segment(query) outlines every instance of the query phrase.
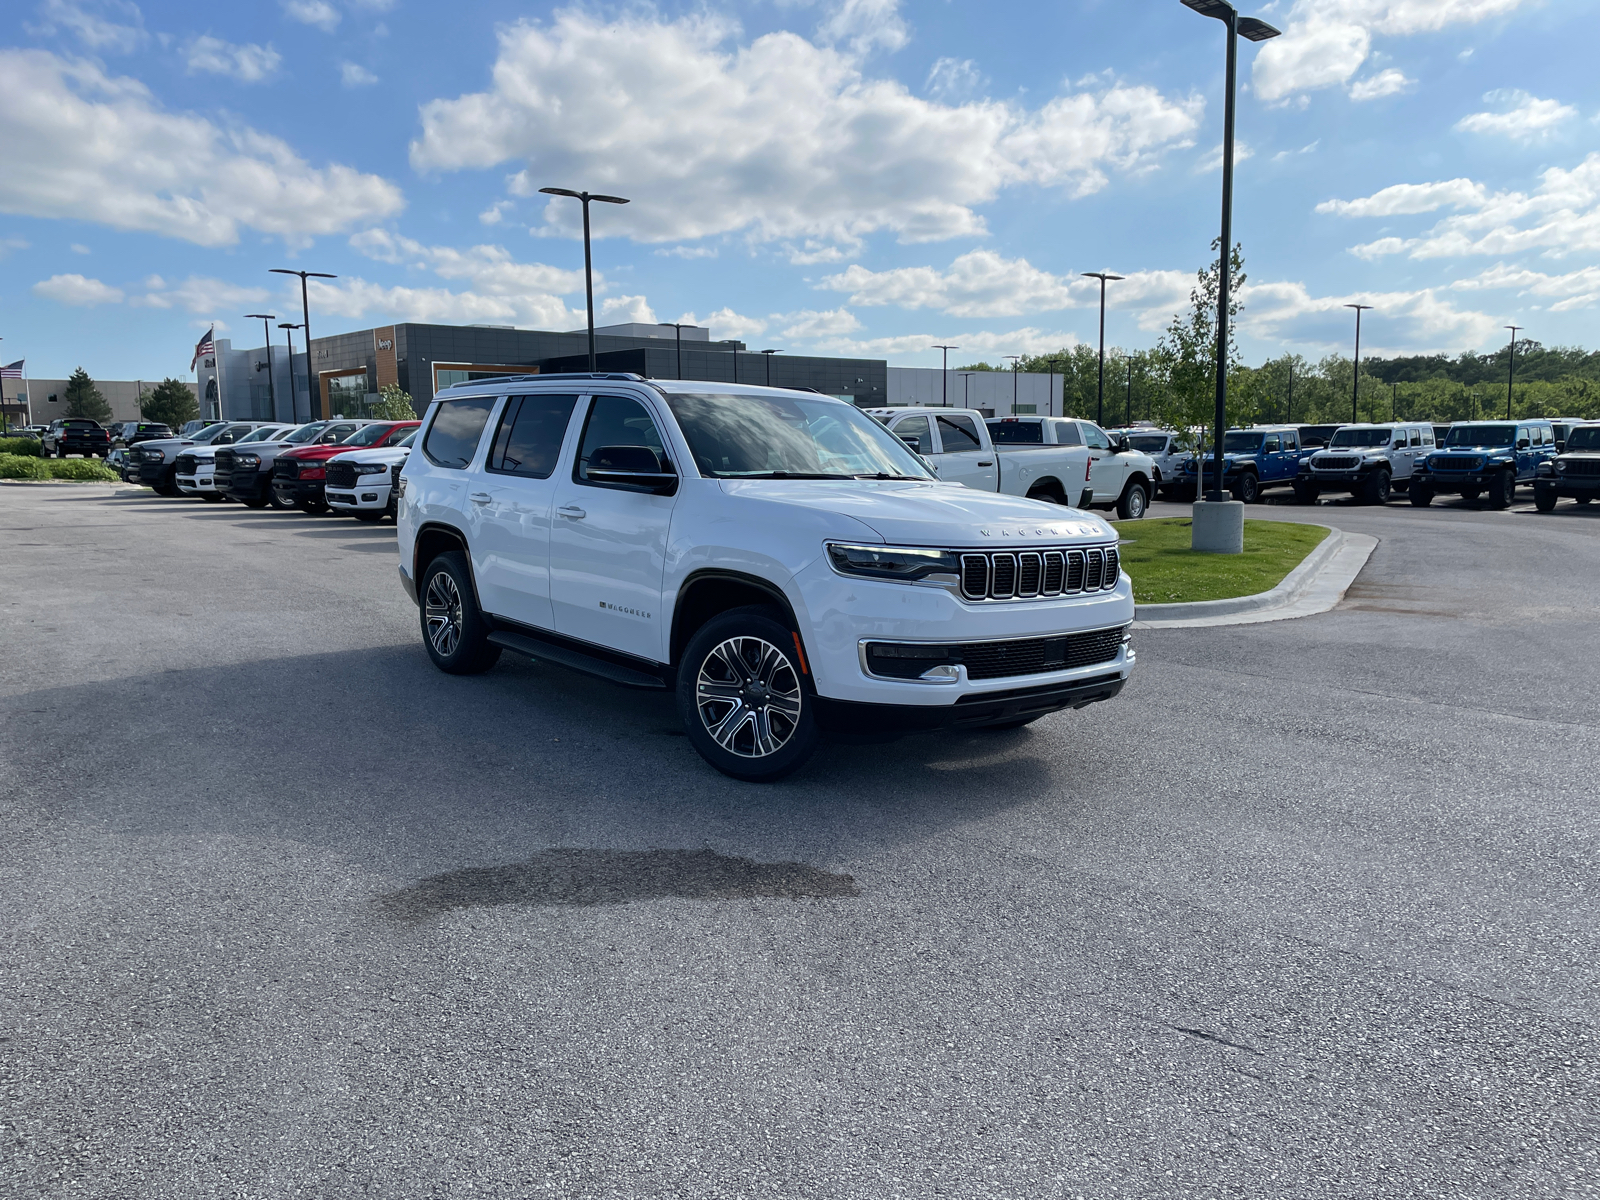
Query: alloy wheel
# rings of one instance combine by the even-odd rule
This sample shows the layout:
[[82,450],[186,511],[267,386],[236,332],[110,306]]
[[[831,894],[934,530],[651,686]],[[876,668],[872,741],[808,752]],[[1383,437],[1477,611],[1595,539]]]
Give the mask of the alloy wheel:
[[705,729],[721,748],[742,758],[763,758],[775,754],[789,742],[798,727],[803,702],[800,681],[793,665],[777,647],[759,637],[731,637],[714,647],[700,664],[696,685],[696,707]]
[[438,571],[430,578],[425,595],[425,614],[428,639],[436,653],[443,658],[449,658],[459,645],[462,629],[462,600],[455,580],[447,571]]

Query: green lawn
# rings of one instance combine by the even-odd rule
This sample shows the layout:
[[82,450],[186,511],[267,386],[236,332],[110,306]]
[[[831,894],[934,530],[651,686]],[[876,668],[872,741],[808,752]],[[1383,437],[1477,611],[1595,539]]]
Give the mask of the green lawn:
[[1144,604],[1190,602],[1232,598],[1271,590],[1329,534],[1326,527],[1265,520],[1244,521],[1244,552],[1240,555],[1197,553],[1190,549],[1192,521],[1180,517],[1114,523],[1123,539],[1120,550],[1122,567],[1132,580],[1136,602]]

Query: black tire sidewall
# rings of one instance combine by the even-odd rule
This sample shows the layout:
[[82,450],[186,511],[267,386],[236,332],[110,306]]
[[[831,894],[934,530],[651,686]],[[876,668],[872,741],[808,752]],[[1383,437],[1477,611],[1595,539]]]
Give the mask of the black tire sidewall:
[[[1118,506],[1118,517],[1124,520],[1139,519],[1143,517],[1148,509],[1149,497],[1144,485],[1134,481],[1128,485]],[[1137,514],[1132,512],[1132,497],[1135,492],[1140,493],[1143,502]]]
[[[471,574],[464,555],[459,551],[449,551],[435,557],[419,575],[419,623],[425,650],[439,670],[452,674],[476,674],[486,670],[498,660],[501,649],[487,642],[488,624],[477,602]],[[427,589],[431,580],[442,570],[452,577],[461,598],[461,635],[454,652],[450,656],[439,655],[428,636],[426,608]]]
[[[676,690],[679,713],[689,741],[708,763],[722,773],[747,782],[773,782],[798,770],[813,754],[821,740],[816,711],[816,692],[808,672],[802,671],[794,647],[794,634],[774,608],[754,606],[730,610],[710,619],[691,637],[678,665]],[[800,680],[802,699],[801,715],[794,734],[778,752],[764,759],[752,759],[733,754],[719,745],[706,729],[698,710],[696,686],[700,668],[710,651],[726,639],[738,636],[759,637],[778,648]]]

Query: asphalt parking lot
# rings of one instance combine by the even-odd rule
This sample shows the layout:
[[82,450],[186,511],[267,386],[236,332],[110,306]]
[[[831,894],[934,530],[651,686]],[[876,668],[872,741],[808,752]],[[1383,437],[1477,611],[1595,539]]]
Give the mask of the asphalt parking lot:
[[1017,730],[829,748],[792,781],[761,788],[719,777],[688,746],[669,700],[509,657],[482,678],[445,677],[429,664],[395,573],[392,527],[167,499],[125,488],[0,486],[5,648],[0,669],[0,1196],[1546,1197],[1600,1195],[1596,673],[1600,649],[1600,511],[1481,512],[1470,506],[1260,506],[1252,517],[1322,520],[1381,540],[1341,607],[1294,622],[1141,633],[1137,676],[1118,700]]

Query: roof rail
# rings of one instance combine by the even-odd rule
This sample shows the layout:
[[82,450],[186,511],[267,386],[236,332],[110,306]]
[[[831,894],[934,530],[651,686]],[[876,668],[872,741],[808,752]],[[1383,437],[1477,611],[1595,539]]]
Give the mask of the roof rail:
[[459,388],[478,387],[485,385],[535,380],[600,379],[645,382],[644,378],[636,373],[626,372],[568,372],[564,373],[541,373],[489,376],[475,380],[459,381],[437,389],[435,394]]

